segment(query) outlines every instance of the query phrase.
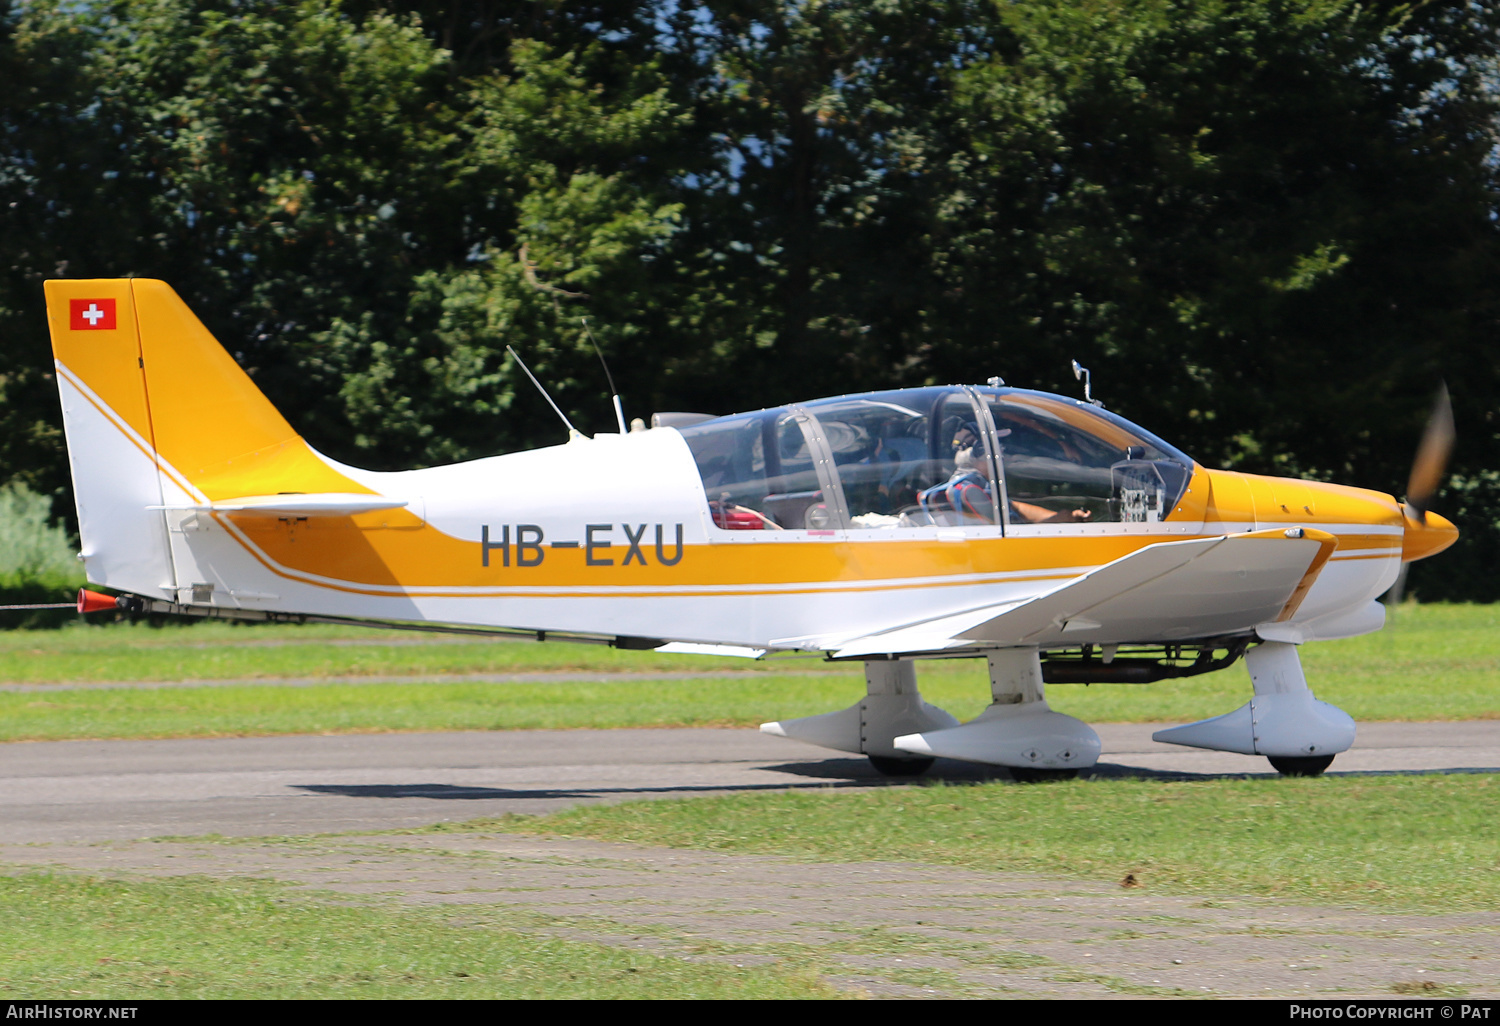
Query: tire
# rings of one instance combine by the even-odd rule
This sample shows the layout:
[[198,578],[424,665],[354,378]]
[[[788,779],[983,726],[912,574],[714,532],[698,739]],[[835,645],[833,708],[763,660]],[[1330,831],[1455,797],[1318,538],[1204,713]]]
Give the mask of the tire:
[[1016,782],[1029,784],[1076,779],[1079,773],[1079,769],[1046,769],[1038,768],[1006,767],[1013,778]]
[[883,775],[895,777],[913,777],[921,775],[931,768],[935,761],[933,758],[905,758],[870,755],[869,760],[873,768]]
[[1272,767],[1284,776],[1303,777],[1314,777],[1322,774],[1334,761],[1335,755],[1321,756],[1291,757],[1267,757]]

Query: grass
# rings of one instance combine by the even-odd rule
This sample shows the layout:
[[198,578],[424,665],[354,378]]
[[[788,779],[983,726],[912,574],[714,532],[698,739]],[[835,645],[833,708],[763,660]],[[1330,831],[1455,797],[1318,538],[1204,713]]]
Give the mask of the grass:
[[[584,807],[542,818],[510,817],[442,829],[507,830],[813,859],[914,861],[1120,883],[1128,873],[1142,886],[1124,893],[1190,893],[1219,902],[1248,896],[1433,912],[1500,909],[1500,839],[1492,824],[1500,777],[1473,775],[1191,781],[1094,780],[1030,787],[996,784],[818,791]],[[143,625],[0,633],[0,678],[43,685],[40,691],[0,693],[0,739],[197,736],[356,731],[747,724],[841,708],[863,693],[859,666],[667,656],[580,646],[454,641],[330,627],[252,628],[204,624],[151,629]],[[231,998],[834,997],[812,962],[738,967],[550,938],[518,914],[488,907],[404,908],[262,883],[183,879],[126,883],[35,874],[0,879],[0,998]],[[1379,635],[1305,648],[1305,664],[1316,692],[1362,720],[1500,717],[1500,614],[1491,606],[1409,606]],[[1053,706],[1093,721],[1178,721],[1221,713],[1243,703],[1250,689],[1242,666],[1223,673],[1144,687],[1053,687]],[[987,699],[982,662],[925,663],[920,674],[926,697],[966,719]],[[706,678],[495,684],[453,681],[454,673],[712,673]],[[303,687],[239,682],[246,678],[347,676],[448,676],[426,684],[325,682]],[[158,681],[160,688],[47,689],[46,682]],[[237,681],[224,686],[173,686],[184,679]]]
[[97,738],[252,736],[276,734],[408,731],[754,725],[771,716],[814,714],[853,701],[856,679],[767,676],[744,679],[677,680],[519,684],[449,683],[415,684],[324,684],[308,688],[247,685],[0,693],[0,741]]
[[[1500,718],[1500,605],[1408,604],[1394,612],[1383,631],[1356,638],[1305,645],[1300,649],[1307,679],[1316,696],[1339,706],[1361,721],[1420,721]],[[1145,686],[1058,687],[1047,692],[1054,708],[1090,722],[1144,722],[1189,721],[1229,711],[1247,700],[1252,690],[1243,662],[1223,672]]]
[[1143,892],[1257,896],[1441,913],[1500,909],[1500,839],[1492,814],[1500,793],[1500,777],[1477,774],[1194,781],[1096,780],[1022,787],[1008,784],[934,785],[853,792],[826,790],[579,807],[544,817],[513,816],[461,825],[460,829],[549,834],[665,846],[845,861],[890,860],[945,864],[986,871],[1027,872],[1119,883],[1131,874]]
[[[51,520],[51,501],[19,481],[0,486],[0,605],[45,603],[70,600],[85,581],[82,564],[76,559],[76,541]],[[67,622],[70,614],[62,610],[0,610],[0,628],[33,627],[55,627]]]
[[[846,707],[864,693],[860,666],[793,658],[760,661],[622,651],[600,646],[434,639],[408,633],[319,626],[242,627],[216,623],[160,628],[121,624],[50,631],[0,632],[0,679],[14,683],[236,681],[226,685],[0,692],[0,740],[205,736],[429,730],[678,726],[746,726]],[[1315,692],[1363,721],[1500,718],[1500,606],[1408,605],[1384,632],[1305,648],[1305,666]],[[1150,685],[1053,686],[1047,694],[1054,708],[1092,722],[1184,722],[1226,712],[1244,703],[1251,691],[1243,664],[1220,673]],[[923,662],[919,674],[924,696],[965,720],[979,714],[989,697],[982,660]],[[643,674],[645,678],[501,684],[454,680],[455,674]],[[328,677],[430,677],[431,683],[349,683]],[[275,677],[322,681],[306,688],[253,683]],[[672,679],[654,674],[707,674],[701,679]]]
[[75,999],[228,998],[725,999],[826,998],[840,995],[813,974],[769,966],[728,966],[539,936],[512,928],[513,913],[491,907],[387,907],[340,896],[332,900],[268,882],[225,883],[191,878],[135,882],[32,874],[0,878],[0,916],[8,925],[0,934],[0,999]]
[[0,632],[0,680],[16,683],[142,682],[352,676],[413,676],[470,673],[557,672],[669,672],[742,671],[766,665],[750,660],[623,651],[603,646],[556,643],[542,644],[324,625],[242,625],[208,622],[160,626],[124,622],[102,626],[82,625],[63,630]]

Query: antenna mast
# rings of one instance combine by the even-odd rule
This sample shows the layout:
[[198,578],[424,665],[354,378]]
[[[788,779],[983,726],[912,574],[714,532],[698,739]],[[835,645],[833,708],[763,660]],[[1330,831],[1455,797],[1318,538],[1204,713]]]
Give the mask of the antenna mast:
[[574,439],[583,437],[553,400],[539,381],[532,373],[517,352],[508,344],[507,350],[558,415],[568,429],[570,442]]
[[625,435],[627,431],[620,398],[607,364],[600,348],[587,322],[586,316],[579,318],[601,362],[612,394],[613,405],[621,435]]

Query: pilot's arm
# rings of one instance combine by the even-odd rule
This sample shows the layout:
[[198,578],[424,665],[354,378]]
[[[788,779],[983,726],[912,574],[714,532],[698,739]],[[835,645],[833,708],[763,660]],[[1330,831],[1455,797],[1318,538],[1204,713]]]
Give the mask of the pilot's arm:
[[1014,513],[1028,523],[1077,523],[1089,521],[1091,517],[1091,511],[1080,508],[1067,511],[1055,512],[1040,506],[1011,499],[1010,505]]

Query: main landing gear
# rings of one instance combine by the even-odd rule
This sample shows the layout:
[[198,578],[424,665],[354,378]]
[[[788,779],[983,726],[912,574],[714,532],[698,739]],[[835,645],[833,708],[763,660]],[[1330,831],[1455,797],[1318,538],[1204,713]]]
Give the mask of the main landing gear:
[[[1096,763],[1101,749],[1098,735],[1082,721],[1052,711],[1046,702],[1038,652],[1034,647],[998,650],[987,655],[993,703],[976,719],[962,725],[947,712],[924,701],[918,690],[913,661],[898,659],[866,661],[867,696],[843,711],[761,725],[764,732],[834,749],[866,755],[877,772],[892,777],[916,777],[927,771],[938,756],[1006,767],[1016,781],[1027,783],[1069,779]],[[1306,683],[1295,644],[1267,641],[1250,649],[1245,656],[1255,691],[1250,702],[1232,713],[1154,733],[1155,741],[1266,757],[1283,776],[1311,777],[1322,773],[1354,742],[1355,722],[1343,711],[1315,698]]]
[[950,714],[923,701],[917,688],[914,665],[910,660],[866,661],[867,697],[852,707],[838,712],[761,725],[764,732],[835,749],[867,755],[876,771],[891,776],[916,776],[927,770],[938,756],[1007,767],[1017,781],[1028,782],[1071,778],[1096,763],[1101,743],[1093,730],[1077,719],[1050,710],[1045,699],[1038,651],[1034,648],[1000,650],[988,656],[993,703],[973,721],[961,725]]
[[893,742],[896,737],[926,730],[941,730],[958,726],[958,720],[945,711],[924,701],[919,693],[913,663],[908,660],[866,661],[867,695],[863,700],[842,711],[761,725],[761,731],[828,748],[867,755],[876,771],[894,777],[915,777],[927,771],[935,760],[931,755],[916,754],[896,748]]

